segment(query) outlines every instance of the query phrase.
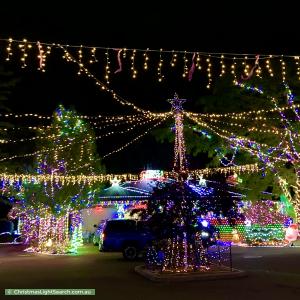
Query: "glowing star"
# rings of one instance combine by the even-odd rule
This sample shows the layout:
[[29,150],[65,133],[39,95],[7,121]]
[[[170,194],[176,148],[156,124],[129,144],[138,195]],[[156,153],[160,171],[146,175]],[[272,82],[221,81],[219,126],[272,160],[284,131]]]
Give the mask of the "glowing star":
[[116,178],[115,178],[111,180],[110,179],[110,184],[111,182],[112,186],[116,186],[114,187],[119,186],[119,183],[122,181]]

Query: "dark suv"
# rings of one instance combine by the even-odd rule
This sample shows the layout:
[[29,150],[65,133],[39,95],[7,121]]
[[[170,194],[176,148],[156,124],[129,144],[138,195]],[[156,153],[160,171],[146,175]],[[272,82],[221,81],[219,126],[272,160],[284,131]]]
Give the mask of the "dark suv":
[[99,247],[99,251],[111,251],[122,252],[125,259],[132,260],[136,259],[141,252],[150,244],[153,239],[153,236],[145,222],[141,221],[137,221],[129,219],[116,219],[114,220],[108,220],[105,225],[100,238]]

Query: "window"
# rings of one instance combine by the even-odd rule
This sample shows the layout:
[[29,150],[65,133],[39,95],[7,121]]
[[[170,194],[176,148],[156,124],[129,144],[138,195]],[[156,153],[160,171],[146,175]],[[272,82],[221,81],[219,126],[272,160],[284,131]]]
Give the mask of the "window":
[[131,231],[135,230],[136,226],[136,222],[133,220],[119,221],[115,220],[117,221],[108,221],[106,227],[105,231],[108,232],[122,232]]

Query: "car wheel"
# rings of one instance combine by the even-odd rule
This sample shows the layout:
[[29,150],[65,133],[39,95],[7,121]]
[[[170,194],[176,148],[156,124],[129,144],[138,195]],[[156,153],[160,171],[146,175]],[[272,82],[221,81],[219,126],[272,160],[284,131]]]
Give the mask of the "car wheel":
[[138,251],[136,247],[134,246],[128,246],[124,247],[124,248],[122,252],[123,252],[123,257],[127,260],[134,260],[136,259],[138,255]]

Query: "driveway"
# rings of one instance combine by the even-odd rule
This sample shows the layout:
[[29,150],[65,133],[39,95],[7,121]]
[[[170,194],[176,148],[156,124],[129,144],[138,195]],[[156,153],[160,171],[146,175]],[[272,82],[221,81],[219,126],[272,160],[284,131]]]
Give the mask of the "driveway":
[[[134,272],[134,267],[143,261],[131,262],[124,261],[120,253],[99,253],[96,246],[84,246],[79,255],[68,256],[64,255],[51,255],[31,254],[19,251],[20,247],[7,247],[0,246],[0,299],[11,299],[15,296],[4,296],[4,288],[91,288],[96,289],[96,296],[88,296],[89,299],[93,298],[97,299],[144,300],[151,299],[156,300],[165,299],[179,300],[192,299],[240,299],[245,300],[250,299],[254,300],[295,299],[300,299],[300,248],[233,248],[233,267],[248,271],[248,277],[244,278],[212,281],[173,283],[154,283],[140,276]],[[71,296],[51,296],[56,299],[71,299]],[[23,295],[22,299],[30,298]]]

